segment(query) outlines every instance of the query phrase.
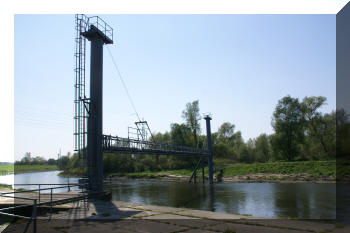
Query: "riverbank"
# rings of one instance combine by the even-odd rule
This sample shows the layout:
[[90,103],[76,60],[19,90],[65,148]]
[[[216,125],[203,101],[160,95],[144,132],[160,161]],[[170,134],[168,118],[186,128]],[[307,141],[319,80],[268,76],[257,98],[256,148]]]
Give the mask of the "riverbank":
[[23,173],[38,172],[53,171],[58,170],[58,167],[55,165],[15,165],[11,164],[9,165],[0,165],[0,175],[19,174]]
[[[334,183],[337,181],[332,178],[318,178],[312,177],[307,174],[288,175],[280,174],[248,174],[250,175],[230,176],[223,177],[221,182],[228,183],[235,183],[239,182],[246,183],[260,183],[264,182],[273,183]],[[111,180],[114,181],[137,180],[154,180],[167,181],[188,182],[191,176],[181,175],[164,174],[152,175],[145,175],[141,174],[135,175],[123,174],[125,175],[112,175],[107,177],[107,181]],[[197,176],[197,182],[201,182],[202,180],[201,176]],[[215,175],[214,177],[215,182],[218,182]],[[206,183],[209,177],[205,177]]]
[[[230,164],[223,160],[216,160],[216,171],[214,175],[215,180],[218,173],[222,168],[223,174],[222,182],[268,182],[291,183],[309,182],[324,183],[334,183],[336,180],[335,176],[336,172],[336,161],[318,161],[278,162],[264,163],[242,164]],[[116,173],[108,174],[107,177],[114,177],[134,179],[158,179],[168,181],[188,181],[193,171],[189,169],[182,169],[178,170],[158,171],[150,171],[131,173]],[[201,170],[198,170],[197,175],[198,179],[201,179]],[[207,175],[208,171],[206,166],[205,173]],[[205,179],[209,178],[206,175]]]
[[[332,183],[336,181],[336,161],[309,161],[281,162],[255,163],[250,164],[238,163],[233,164],[232,161],[221,159],[215,159],[214,177],[216,177],[221,169],[223,172],[223,176],[222,181],[227,182],[287,182],[291,183],[304,182],[315,182],[322,183],[327,182]],[[175,170],[147,171],[140,172],[122,173],[113,173],[105,174],[105,177],[126,177],[132,179],[150,179],[173,180],[188,180],[194,170],[191,169],[179,169]],[[72,177],[82,175],[75,172],[77,170],[65,170],[58,175],[65,177]],[[201,171],[200,168],[197,172],[197,177],[201,178]],[[205,167],[206,180],[209,168]],[[343,174],[348,176],[350,174]]]

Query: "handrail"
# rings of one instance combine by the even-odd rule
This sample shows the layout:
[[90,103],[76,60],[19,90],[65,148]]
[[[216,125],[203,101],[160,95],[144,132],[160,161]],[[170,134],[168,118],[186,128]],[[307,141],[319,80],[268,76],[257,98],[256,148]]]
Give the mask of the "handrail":
[[102,32],[103,32],[105,36],[106,36],[113,41],[113,28],[109,25],[102,19],[98,16],[94,16],[88,17],[86,15],[82,14],[77,14],[76,16],[76,20],[80,20],[80,22],[81,32],[85,32],[89,30],[92,24],[94,26]]
[[193,154],[197,154],[206,155],[210,153],[206,150],[203,150],[203,149],[184,146],[180,146],[165,144],[158,143],[147,141],[140,140],[129,138],[122,138],[117,136],[103,135],[103,138],[102,145],[104,149],[123,148],[128,149],[149,150],[156,150],[167,152],[184,153],[188,152]]
[[[30,192],[46,190],[55,189],[67,188],[71,187],[80,186],[87,186],[84,184],[77,184],[71,185],[73,184],[69,184],[64,186],[59,187],[49,188],[42,188],[36,189],[24,190],[16,191],[4,193],[0,193],[0,197],[1,196],[5,194],[12,194],[21,193]],[[50,184],[32,184],[35,185],[52,185]],[[29,185],[33,185],[31,184],[26,184]],[[58,185],[56,184],[51,184],[54,185]],[[21,184],[21,186],[25,186],[23,185]]]
[[[68,183],[68,184],[60,187],[42,188],[40,188],[41,185],[63,185],[61,184],[20,184],[23,185],[39,185],[39,188],[39,189],[26,190],[0,193],[0,197],[10,198],[17,199],[33,201],[33,204],[28,204],[10,207],[0,209],[0,215],[1,215],[20,218],[29,220],[24,230],[24,233],[26,233],[32,221],[33,221],[33,232],[36,233],[36,228],[37,228],[36,224],[37,216],[37,206],[48,203],[48,202],[40,203],[40,191],[45,190],[50,190],[50,201],[49,203],[51,208],[51,213],[52,211],[52,206],[53,202],[57,202],[57,200],[53,201],[52,197],[54,188],[55,189],[68,188],[69,191],[71,187],[78,186],[78,187],[82,186],[83,188],[83,189],[81,193],[85,193],[84,188],[86,184],[81,184],[73,183],[75,184]],[[27,207],[30,207],[31,205],[33,208],[32,213],[30,217],[19,215],[3,212],[6,211]],[[38,198],[32,198],[13,196],[9,196],[9,194],[24,193],[29,192],[33,192],[35,191],[39,191],[38,194],[39,194]],[[88,195],[86,194],[84,194],[78,198],[83,197],[85,198]]]

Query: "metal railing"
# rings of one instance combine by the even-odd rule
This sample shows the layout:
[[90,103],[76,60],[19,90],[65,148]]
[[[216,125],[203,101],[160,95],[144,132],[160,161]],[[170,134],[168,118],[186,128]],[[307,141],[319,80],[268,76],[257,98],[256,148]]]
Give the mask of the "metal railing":
[[89,28],[92,24],[93,25],[107,36],[107,37],[113,41],[113,31],[112,27],[111,27],[103,20],[99,17],[97,16],[93,16],[88,18],[88,26]]
[[[32,204],[24,204],[11,207],[3,208],[0,209],[0,215],[18,218],[27,219],[28,221],[23,232],[26,233],[32,221],[33,223],[33,232],[36,233],[37,225],[36,221],[38,213],[38,208],[42,205],[50,205],[50,213],[52,213],[52,209],[53,205],[58,204],[63,202],[67,202],[84,199],[84,204],[88,195],[85,190],[86,184],[69,184],[65,185],[59,184],[17,184],[23,186],[27,186],[38,185],[39,187],[38,189],[22,190],[18,191],[6,192],[0,193],[0,197],[8,198],[12,198],[15,200],[22,200],[32,202]],[[68,193],[72,187],[76,187],[81,188],[82,195],[75,196],[75,197],[53,200],[53,190],[62,189],[68,189]],[[32,212],[30,217],[12,213],[6,213],[9,211],[14,211],[21,208],[25,208],[26,207],[32,207]],[[42,191],[46,190],[50,190],[50,200],[45,202],[41,202]],[[37,192],[38,194],[37,198],[26,197],[22,197],[16,196],[16,194],[27,193],[33,193]],[[40,187],[43,185],[59,186],[58,187],[42,188]]]
[[83,28],[82,32],[86,32],[90,29],[92,25],[94,26],[103,33],[107,37],[111,40],[113,41],[113,28],[109,25],[103,20],[98,16],[95,16],[89,17],[83,14],[77,14],[76,17],[76,19],[81,21],[81,24]]
[[103,135],[103,139],[102,144],[103,150],[107,152],[110,151],[130,153],[157,154],[173,154],[186,155],[190,155],[209,156],[209,151],[198,148],[172,145],[152,142],[127,138],[123,138],[115,136],[107,135]]

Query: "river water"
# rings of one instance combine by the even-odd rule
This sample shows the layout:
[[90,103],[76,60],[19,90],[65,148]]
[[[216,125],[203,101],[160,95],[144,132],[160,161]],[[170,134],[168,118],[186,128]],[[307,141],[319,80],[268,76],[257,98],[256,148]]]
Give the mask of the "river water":
[[[311,219],[334,219],[336,215],[336,184],[295,183],[222,183],[211,186],[199,183],[171,182],[153,180],[149,181],[133,180],[122,181],[112,189],[112,199],[120,201],[133,202],[143,204],[159,205],[177,207],[181,207],[230,213],[248,214],[259,217],[285,217]],[[53,171],[49,172],[43,172],[19,174],[6,176],[0,176],[0,183],[14,184],[46,183],[67,184],[68,178],[58,176],[59,171]],[[68,182],[77,183],[77,178],[70,178]],[[22,186],[16,185],[16,189]]]

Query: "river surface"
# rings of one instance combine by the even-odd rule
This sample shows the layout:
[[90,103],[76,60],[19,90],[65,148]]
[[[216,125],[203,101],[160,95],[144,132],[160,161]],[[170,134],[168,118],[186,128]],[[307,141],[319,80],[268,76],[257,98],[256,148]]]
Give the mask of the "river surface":
[[[0,176],[0,184],[8,184],[12,186],[17,189],[21,188],[28,189],[38,189],[39,185],[24,185],[27,184],[59,184],[78,183],[78,178],[69,178],[58,176],[61,171],[48,171],[46,172],[35,172],[29,173],[15,174]],[[67,192],[69,188],[63,188],[61,189],[54,189],[53,191],[54,193],[61,192]],[[59,186],[40,185],[40,188],[44,188],[59,187]],[[44,190],[43,193],[51,191],[49,190]],[[75,190],[77,188],[71,188],[71,190]]]
[[[283,217],[321,219],[334,219],[336,214],[336,184],[296,183],[222,183],[211,186],[199,183],[170,182],[153,180],[149,181],[133,180],[122,181],[112,189],[112,196],[113,200],[146,204],[189,208],[214,211],[228,213],[233,213],[248,214],[259,217]],[[41,172],[20,174],[4,176],[0,176],[0,183],[15,184],[44,183],[67,184],[68,178],[58,176],[59,171],[52,171],[48,172]],[[70,178],[68,182],[77,183],[77,178]],[[29,188],[28,186],[15,185],[16,188],[24,187]]]

